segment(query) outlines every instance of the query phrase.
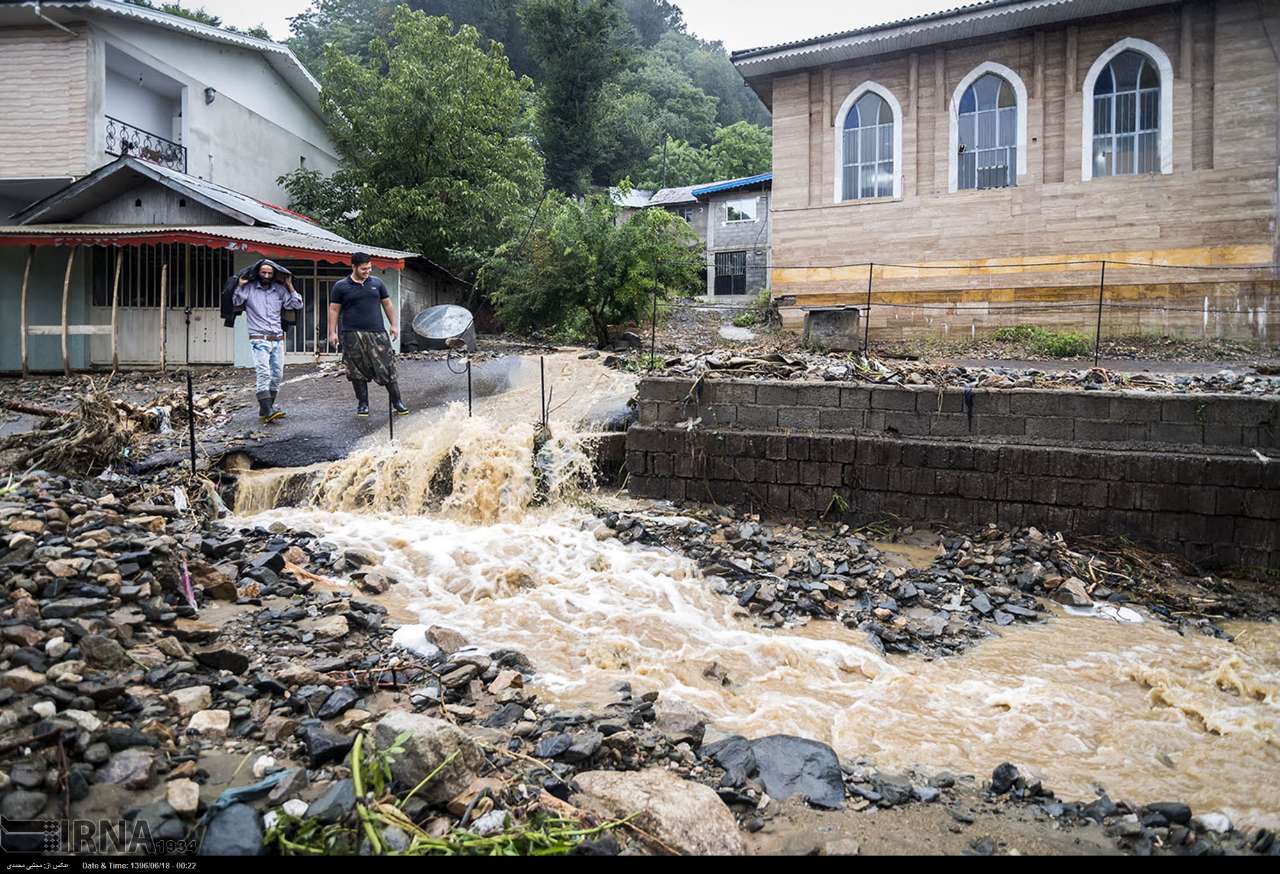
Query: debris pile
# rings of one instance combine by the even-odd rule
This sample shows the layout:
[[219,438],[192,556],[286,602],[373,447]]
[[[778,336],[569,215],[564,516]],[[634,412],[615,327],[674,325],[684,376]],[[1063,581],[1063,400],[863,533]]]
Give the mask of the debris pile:
[[[681,355],[662,359],[653,374],[671,376],[727,375],[736,378],[787,379],[852,382],[865,384],[1004,389],[1021,388],[1099,391],[1141,391],[1171,393],[1234,393],[1254,395],[1280,394],[1280,377],[1227,369],[1210,374],[1125,373],[1100,367],[1061,371],[1046,371],[995,366],[971,367],[925,361],[896,360],[858,354],[838,355],[803,351],[762,353],[716,351]],[[615,358],[611,363],[620,367],[630,366],[625,358]]]

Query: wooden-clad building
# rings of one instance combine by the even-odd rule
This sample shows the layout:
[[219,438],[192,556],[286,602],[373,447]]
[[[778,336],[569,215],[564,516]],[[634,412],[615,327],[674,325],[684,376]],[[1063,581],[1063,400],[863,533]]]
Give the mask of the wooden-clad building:
[[870,318],[874,334],[973,330],[1031,321],[1093,331],[1100,281],[1105,299],[1104,333],[1190,332],[1275,339],[1280,333],[1278,190],[1280,163],[1280,3],[1243,0],[990,0],[941,13],[782,45],[734,52],[734,63],[773,113],[772,289],[787,324],[797,325],[805,308],[837,304],[866,305],[869,279],[873,290]]

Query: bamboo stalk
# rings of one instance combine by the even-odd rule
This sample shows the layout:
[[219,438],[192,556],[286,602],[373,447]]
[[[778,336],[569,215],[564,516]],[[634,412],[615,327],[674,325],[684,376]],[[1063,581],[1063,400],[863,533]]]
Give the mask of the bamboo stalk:
[[34,245],[29,246],[24,270],[20,296],[20,317],[21,325],[20,342],[21,368],[23,377],[29,376],[28,352],[28,328],[27,305],[28,298],[29,276],[35,249]]
[[122,249],[117,249],[111,303],[111,346],[112,368],[113,375],[118,369],[118,304],[123,260],[126,252]]
[[72,246],[69,251],[64,279],[61,314],[61,351],[64,376],[70,376],[68,340],[69,336],[69,298],[70,284],[76,248]]

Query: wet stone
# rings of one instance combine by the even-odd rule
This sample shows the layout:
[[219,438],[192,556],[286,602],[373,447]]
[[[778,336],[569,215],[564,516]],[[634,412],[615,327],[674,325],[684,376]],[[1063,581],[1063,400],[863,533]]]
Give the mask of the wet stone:
[[333,691],[325,700],[315,715],[322,720],[327,720],[335,718],[353,706],[359,699],[360,695],[351,686],[341,686]]
[[48,802],[48,797],[45,793],[20,790],[15,790],[6,795],[0,803],[0,810],[6,818],[18,820],[31,820],[36,818],[45,807]]
[[1015,766],[1006,762],[998,766],[993,772],[991,784],[991,792],[995,795],[1005,794],[1013,788],[1015,782],[1019,777],[1019,772]]
[[310,725],[305,728],[304,741],[312,767],[316,767],[341,760],[351,748],[354,739],[349,736],[340,735],[326,730],[317,725]]
[[554,758],[563,754],[573,746],[573,739],[569,734],[562,733],[543,738],[537,743],[533,754],[540,758]]
[[200,851],[200,855],[221,856],[249,856],[262,854],[263,825],[256,809],[248,804],[232,804],[217,813],[210,819]]
[[325,824],[333,824],[341,821],[354,809],[356,801],[353,780],[345,779],[336,783],[306,809],[306,818],[315,818]]

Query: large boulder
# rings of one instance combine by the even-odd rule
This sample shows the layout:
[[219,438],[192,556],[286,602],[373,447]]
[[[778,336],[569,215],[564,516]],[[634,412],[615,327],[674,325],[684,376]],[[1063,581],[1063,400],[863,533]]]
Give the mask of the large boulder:
[[237,802],[217,812],[210,820],[199,851],[199,855],[220,856],[251,856],[264,854],[262,843],[264,835],[262,822],[258,812],[253,806]]
[[392,711],[374,725],[373,739],[379,749],[388,749],[402,735],[408,735],[403,742],[404,751],[392,760],[391,769],[395,778],[406,787],[414,787],[451,755],[457,754],[417,796],[429,803],[444,803],[465,790],[484,768],[485,758],[475,742],[454,725],[443,720],[403,711]]
[[829,809],[842,808],[845,795],[841,767],[835,752],[827,745],[816,741],[785,735],[774,735],[754,741],[751,746],[758,770],[758,778],[765,791],[773,798],[783,800],[799,795],[814,806]]
[[639,772],[592,771],[579,774],[575,779],[583,797],[581,805],[595,808],[609,816],[620,817],[638,814],[631,822],[672,849],[688,855],[742,855],[744,846],[734,817],[715,791],[704,785],[683,780],[664,770],[647,769]]

